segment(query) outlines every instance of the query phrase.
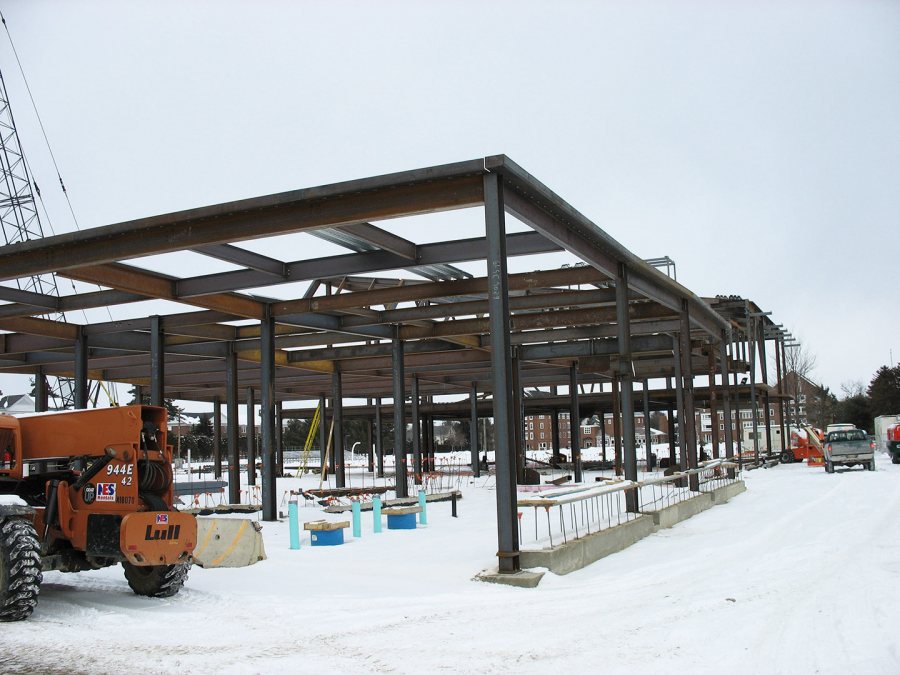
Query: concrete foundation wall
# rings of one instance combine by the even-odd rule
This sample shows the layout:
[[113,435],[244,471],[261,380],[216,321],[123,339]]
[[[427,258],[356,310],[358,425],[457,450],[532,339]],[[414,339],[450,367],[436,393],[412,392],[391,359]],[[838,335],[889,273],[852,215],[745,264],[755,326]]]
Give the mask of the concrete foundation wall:
[[636,519],[596,533],[591,534],[552,548],[538,551],[521,551],[520,562],[522,568],[544,567],[557,574],[564,575],[582,568],[606,556],[624,549],[655,531],[655,527],[652,516],[639,515]]
[[746,487],[741,480],[706,493],[701,493],[691,498],[660,510],[639,515],[635,519],[608,529],[547,549],[536,551],[522,551],[519,556],[522,569],[543,567],[556,574],[564,575],[582,568],[604,557],[622,550],[660,529],[670,527],[716,505],[725,503],[732,497],[745,491]]
[[658,529],[668,528],[682,521],[710,508],[715,505],[713,493],[703,493],[696,496],[651,513],[654,522]]

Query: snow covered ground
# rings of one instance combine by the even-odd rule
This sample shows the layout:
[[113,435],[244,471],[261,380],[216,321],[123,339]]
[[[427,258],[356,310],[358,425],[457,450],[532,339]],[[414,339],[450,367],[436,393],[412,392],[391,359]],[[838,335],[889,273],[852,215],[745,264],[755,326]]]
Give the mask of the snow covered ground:
[[[537,589],[526,590],[471,581],[472,575],[495,564],[494,490],[483,480],[464,486],[457,519],[450,517],[450,503],[429,504],[428,525],[413,531],[372,532],[371,514],[363,514],[363,537],[338,547],[288,549],[288,523],[264,524],[268,561],[238,570],[192,570],[184,590],[172,599],[156,600],[132,595],[119,567],[79,574],[46,573],[37,610],[29,621],[2,625],[0,671],[8,673],[173,673],[322,673],[547,672],[590,673],[900,673],[900,517],[900,469],[880,454],[878,471],[840,470],[834,475],[798,464],[745,473],[748,492],[564,578],[548,574]],[[318,508],[300,508],[305,521],[323,517]],[[300,482],[287,478],[280,490]]]

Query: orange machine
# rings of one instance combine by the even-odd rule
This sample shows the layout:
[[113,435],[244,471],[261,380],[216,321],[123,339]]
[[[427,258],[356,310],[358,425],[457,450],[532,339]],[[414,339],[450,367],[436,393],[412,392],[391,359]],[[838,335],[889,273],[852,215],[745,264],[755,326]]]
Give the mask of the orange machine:
[[809,466],[822,466],[824,462],[824,455],[822,445],[825,436],[822,430],[809,426],[804,426],[799,429],[792,429],[790,434],[791,446],[788,450],[783,451],[781,455],[781,462],[787,463],[807,461]]
[[[176,595],[185,581],[190,565],[193,553],[198,540],[198,521],[193,515],[173,510],[172,446],[168,445],[165,408],[138,405],[123,407],[17,416],[0,415],[0,621],[22,620],[30,615],[36,603],[42,571],[76,572],[122,563],[128,583],[135,593],[156,597]],[[260,548],[246,565],[265,557]],[[204,521],[204,528],[216,525],[210,521]]]

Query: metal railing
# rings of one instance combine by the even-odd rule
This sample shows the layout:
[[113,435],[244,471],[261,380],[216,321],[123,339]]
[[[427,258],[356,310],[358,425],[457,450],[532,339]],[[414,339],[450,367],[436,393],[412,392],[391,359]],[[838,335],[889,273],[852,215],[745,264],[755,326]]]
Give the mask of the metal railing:
[[[705,462],[699,468],[664,476],[652,476],[636,482],[617,479],[611,479],[599,486],[571,486],[538,490],[532,495],[518,497],[520,546],[525,550],[551,547],[631,521],[644,514],[650,514],[739,480],[739,468],[736,463],[721,459]],[[688,488],[692,475],[698,476],[699,492]],[[637,505],[637,511],[627,509],[629,502]]]

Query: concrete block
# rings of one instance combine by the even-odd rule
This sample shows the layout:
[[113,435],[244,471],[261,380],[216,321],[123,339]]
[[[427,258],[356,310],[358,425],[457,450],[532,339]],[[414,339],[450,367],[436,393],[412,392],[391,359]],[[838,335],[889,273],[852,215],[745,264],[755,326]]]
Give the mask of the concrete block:
[[521,570],[514,573],[500,573],[497,571],[484,571],[475,576],[474,580],[491,583],[503,584],[523,588],[533,588],[537,587],[545,572],[532,571],[530,570]]

